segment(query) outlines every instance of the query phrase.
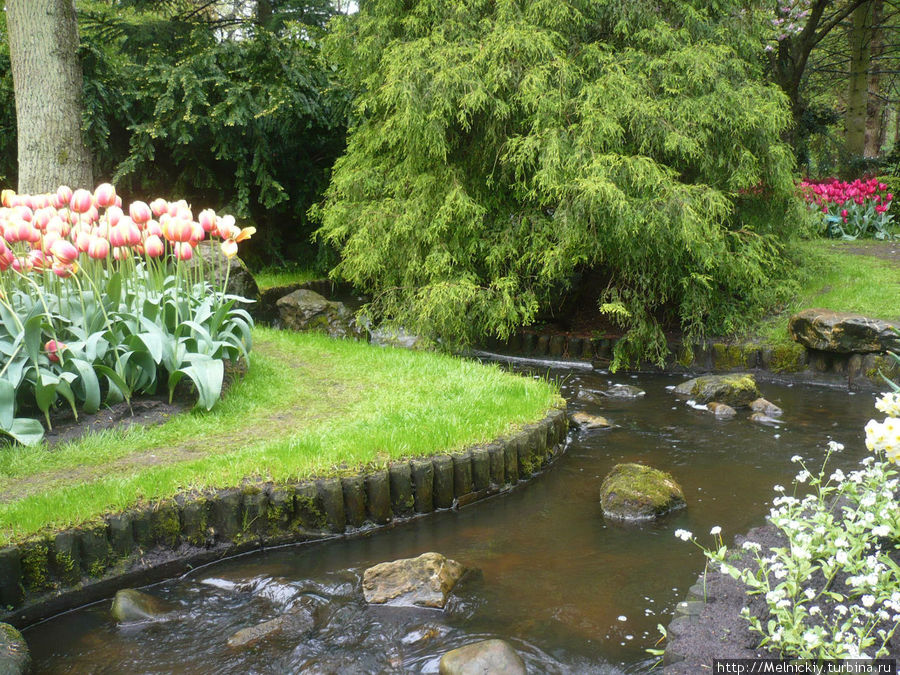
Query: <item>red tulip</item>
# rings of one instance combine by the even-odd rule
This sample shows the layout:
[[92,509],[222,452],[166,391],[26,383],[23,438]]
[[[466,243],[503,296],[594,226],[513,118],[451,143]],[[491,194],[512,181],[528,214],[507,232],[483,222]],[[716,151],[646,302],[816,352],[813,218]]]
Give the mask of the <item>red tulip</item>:
[[54,340],[50,340],[45,343],[44,348],[47,353],[49,360],[53,362],[59,362],[59,352],[67,348],[67,345],[61,342]]

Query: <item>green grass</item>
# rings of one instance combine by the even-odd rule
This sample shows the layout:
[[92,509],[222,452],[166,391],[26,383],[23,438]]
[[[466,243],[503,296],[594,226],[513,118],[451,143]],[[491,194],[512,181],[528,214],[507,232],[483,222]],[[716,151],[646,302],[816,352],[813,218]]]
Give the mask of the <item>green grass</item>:
[[79,525],[145,501],[171,497],[180,492],[240,486],[245,480],[285,481],[357,471],[366,466],[380,466],[399,458],[453,451],[500,436],[541,418],[547,409],[562,402],[555,387],[547,383],[445,355],[372,347],[363,343],[257,328],[250,372],[230,389],[225,397],[210,413],[194,412],[177,415],[161,425],[92,434],[79,441],[50,448],[0,447],[0,546],[41,532]]
[[849,251],[870,250],[876,247],[900,248],[900,242],[888,243],[869,241],[848,241],[816,240],[800,243],[802,258],[807,262],[802,274],[801,288],[793,300],[775,316],[767,317],[753,330],[753,334],[772,344],[789,343],[788,322],[793,313],[808,308],[821,308],[862,314],[870,317],[888,320],[900,319],[900,264],[869,255],[861,255]]
[[327,275],[310,269],[301,268],[267,267],[253,274],[260,290],[281,286],[285,286],[296,283],[301,283],[323,278]]

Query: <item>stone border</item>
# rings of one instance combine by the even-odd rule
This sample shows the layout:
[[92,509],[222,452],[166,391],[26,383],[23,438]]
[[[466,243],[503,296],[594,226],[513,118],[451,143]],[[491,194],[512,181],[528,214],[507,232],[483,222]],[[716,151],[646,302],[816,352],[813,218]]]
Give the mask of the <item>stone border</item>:
[[225,557],[266,547],[363,533],[435,511],[457,508],[510,489],[536,475],[564,451],[568,425],[565,407],[552,409],[540,422],[529,425],[510,437],[455,453],[393,462],[385,469],[284,484],[251,484],[210,493],[190,493],[116,513],[82,527],[37,536],[0,550],[0,621],[22,628],[49,616],[111,596],[117,589],[159,581]]
[[[660,372],[685,373],[698,371],[729,372],[754,371],[767,374],[774,379],[820,383],[875,391],[884,386],[880,371],[889,377],[900,378],[900,367],[885,353],[852,353],[848,354],[809,350],[796,342],[775,347],[753,342],[742,343],[719,340],[709,340],[693,348],[691,355],[687,353],[680,342],[669,343],[670,355],[663,368],[644,363],[638,370]],[[522,331],[503,341],[493,340],[484,345],[484,349],[504,355],[537,358],[566,359],[590,362],[594,368],[604,368],[610,364],[617,338],[586,338],[569,336],[564,334],[542,334]]]
[[684,600],[677,604],[673,613],[673,617],[666,628],[667,637],[662,662],[663,667],[661,671],[661,675],[666,675],[667,667],[685,660],[685,655],[676,652],[673,646],[673,638],[690,630],[698,623],[700,615],[705,605],[709,602],[714,601],[708,594],[705,582],[705,573],[699,576],[696,583],[689,588],[688,593]]

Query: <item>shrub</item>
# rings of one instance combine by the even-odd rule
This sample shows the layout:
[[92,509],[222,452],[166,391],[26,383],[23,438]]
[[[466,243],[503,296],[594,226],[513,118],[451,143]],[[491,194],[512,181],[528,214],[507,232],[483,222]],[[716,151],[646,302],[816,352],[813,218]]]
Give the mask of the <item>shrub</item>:
[[[253,228],[238,229],[230,216],[218,217],[210,210],[202,211],[196,219],[185,201],[132,202],[126,216],[112,185],[102,184],[93,192],[60,187],[56,194],[32,196],[3,191],[0,212],[0,350],[4,364],[0,371],[0,433],[24,444],[38,443],[44,434],[41,424],[23,413],[40,411],[50,426],[50,412],[60,399],[67,401],[76,417],[79,408],[91,414],[104,402],[129,401],[133,393],[152,394],[164,382],[171,400],[175,387],[185,376],[195,385],[199,405],[209,410],[221,394],[225,360],[247,360],[251,342],[252,317],[234,303],[242,299],[225,294],[228,272],[221,289],[213,289],[205,279],[205,270],[236,255],[238,243],[253,234]],[[185,264],[203,251],[197,244],[208,236],[220,239],[222,258]]]

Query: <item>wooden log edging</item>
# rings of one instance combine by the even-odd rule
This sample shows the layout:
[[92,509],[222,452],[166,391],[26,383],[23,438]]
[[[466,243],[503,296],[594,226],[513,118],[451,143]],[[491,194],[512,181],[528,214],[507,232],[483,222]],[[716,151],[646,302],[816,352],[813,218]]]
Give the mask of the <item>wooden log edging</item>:
[[510,489],[534,477],[565,450],[568,423],[564,407],[552,409],[540,422],[528,425],[512,436],[456,453],[391,462],[388,468],[348,476],[320,478],[285,484],[253,484],[207,493],[189,493],[106,516],[97,522],[69,530],[45,533],[0,550],[0,621],[21,628],[58,613],[111,596],[121,588],[147,584],[184,573],[194,567],[234,555],[273,546],[344,536],[357,536],[439,510],[456,508]]
[[[733,342],[712,339],[695,346],[689,353],[680,342],[669,343],[670,356],[662,368],[648,363],[637,367],[638,371],[665,372],[739,372],[754,371],[772,379],[840,385],[867,390],[879,390],[885,385],[880,373],[892,379],[900,378],[900,367],[887,353],[838,353],[809,350],[797,343],[774,346],[753,342]],[[503,355],[544,359],[559,359],[589,362],[596,368],[609,367],[617,340],[613,337],[593,338],[553,334],[540,335],[530,332],[518,332],[505,341],[493,340],[482,346],[485,350]]]

